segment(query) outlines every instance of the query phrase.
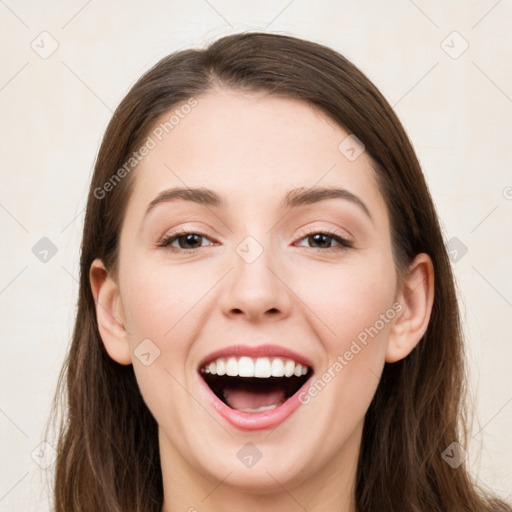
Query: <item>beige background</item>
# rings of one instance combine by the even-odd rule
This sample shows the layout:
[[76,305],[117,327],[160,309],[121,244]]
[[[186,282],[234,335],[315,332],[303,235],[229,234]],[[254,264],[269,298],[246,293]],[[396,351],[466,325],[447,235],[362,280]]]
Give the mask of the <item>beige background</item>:
[[[289,0],[250,2],[214,0],[123,2],[84,0],[38,2],[6,0],[0,3],[0,41],[3,52],[0,71],[1,149],[0,222],[2,237],[0,276],[1,338],[0,377],[0,511],[49,511],[45,479],[53,448],[40,445],[57,376],[69,342],[75,310],[79,248],[85,200],[93,164],[103,132],[114,109],[135,80],[165,54],[190,46],[202,46],[223,34],[258,29],[304,37],[332,47],[347,56],[371,78],[395,108],[411,138],[422,163],[444,227],[446,240],[458,251],[454,263],[462,303],[476,415],[471,445],[466,447],[476,479],[512,500],[512,340],[510,334],[512,311],[512,184],[511,161],[512,89],[512,2],[491,0],[436,2],[432,0],[356,1],[317,1]],[[45,236],[58,250],[45,264],[31,250]]]

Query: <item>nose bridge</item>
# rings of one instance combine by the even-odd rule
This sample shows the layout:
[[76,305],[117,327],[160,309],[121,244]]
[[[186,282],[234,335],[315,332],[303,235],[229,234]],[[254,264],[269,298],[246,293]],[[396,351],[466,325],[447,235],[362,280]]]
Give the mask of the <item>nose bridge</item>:
[[270,237],[263,228],[256,233],[253,229],[252,234],[247,234],[235,248],[233,256],[233,268],[228,289],[223,302],[223,309],[226,314],[243,313],[250,319],[255,319],[261,317],[267,313],[287,313],[289,308],[286,288],[279,277],[279,271],[281,258],[275,250]]

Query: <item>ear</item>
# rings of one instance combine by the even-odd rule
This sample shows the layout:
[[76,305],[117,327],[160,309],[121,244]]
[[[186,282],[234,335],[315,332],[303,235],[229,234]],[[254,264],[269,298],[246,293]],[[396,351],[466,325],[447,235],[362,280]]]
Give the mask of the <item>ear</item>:
[[420,341],[428,327],[434,299],[434,271],[432,262],[428,254],[422,253],[417,255],[409,267],[408,273],[405,277],[397,297],[397,302],[402,305],[402,310],[395,320],[391,329],[386,352],[386,362],[393,363],[406,357]]
[[125,328],[124,312],[122,304],[118,285],[111,276],[109,276],[104,264],[100,259],[95,259],[91,265],[89,276],[93,295],[96,307],[96,313],[99,332],[107,352],[112,359],[123,365],[131,364],[132,360],[131,352],[128,340],[128,334]]

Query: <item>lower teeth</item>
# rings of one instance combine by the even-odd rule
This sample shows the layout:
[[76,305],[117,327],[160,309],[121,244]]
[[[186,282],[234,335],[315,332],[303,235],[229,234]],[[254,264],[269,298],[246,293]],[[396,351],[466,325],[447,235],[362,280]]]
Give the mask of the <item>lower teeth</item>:
[[236,409],[241,412],[252,413],[257,413],[265,411],[274,409],[278,407],[278,404],[271,404],[273,405],[263,406],[259,407],[255,409],[250,408],[240,409]]

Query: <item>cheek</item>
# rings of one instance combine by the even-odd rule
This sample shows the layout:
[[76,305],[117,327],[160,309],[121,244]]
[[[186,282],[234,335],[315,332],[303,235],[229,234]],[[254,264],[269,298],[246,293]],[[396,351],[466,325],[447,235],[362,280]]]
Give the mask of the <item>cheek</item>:
[[325,347],[331,356],[341,354],[350,348],[352,341],[357,340],[363,345],[368,341],[387,338],[391,321],[395,315],[393,304],[395,299],[396,283],[395,270],[392,262],[386,258],[379,261],[365,261],[362,265],[319,266],[301,280],[299,296],[310,311],[316,315],[317,319],[315,323],[322,330],[318,334],[327,346]]
[[[204,296],[211,284],[198,274],[184,270],[178,266],[150,264],[142,259],[126,258],[120,270],[124,273],[121,278],[124,286],[122,290],[123,302],[130,345],[133,353],[133,366],[138,385],[144,401],[159,425],[172,424],[176,436],[185,436],[186,425],[180,419],[188,416],[182,406],[189,401],[186,391],[187,363],[191,345],[196,336],[197,323],[197,306],[200,299]],[[145,364],[144,358],[137,357],[143,351],[137,348],[146,342],[144,353],[150,352],[150,365]],[[171,416],[170,411],[181,411]]]
[[314,415],[324,414],[324,423],[329,425],[336,424],[340,426],[336,433],[325,432],[325,439],[332,437],[332,443],[342,443],[362,421],[377,389],[384,364],[388,337],[396,312],[394,308],[394,280],[384,279],[377,274],[359,273],[352,269],[349,273],[341,272],[331,276],[324,299],[318,301],[313,309],[329,327],[329,331],[317,322],[322,333],[321,339],[326,356],[326,361],[315,375],[315,379],[304,400],[310,400],[316,405],[311,411],[311,422],[315,421]]
[[163,346],[173,337],[175,332],[180,331],[194,318],[194,308],[205,294],[211,285],[211,279],[192,269],[183,270],[180,266],[150,265],[146,262],[132,262],[128,260],[125,267],[123,298],[123,306],[132,342],[136,342],[137,338],[143,337],[158,340]]
[[[132,360],[139,387],[146,403],[155,417],[161,419],[162,411],[169,410],[170,404],[177,408],[186,398],[182,385],[186,383],[190,350],[203,324],[201,311],[207,301],[206,293],[215,283],[217,276],[211,269],[189,268],[185,271],[183,266],[151,263],[135,257],[125,259],[120,268],[123,302],[130,346],[134,356]],[[144,360],[137,357],[143,351],[138,347],[144,347],[144,353],[150,352],[151,364],[146,367]]]
[[324,386],[336,394],[335,402],[339,405],[337,414],[344,415],[351,410],[353,422],[363,417],[377,387],[384,363],[388,337],[393,321],[397,314],[395,301],[396,281],[395,268],[391,257],[376,259],[359,266],[354,265],[326,268],[324,274],[321,267],[302,282],[302,290],[299,295],[315,315],[309,314],[310,323],[317,326],[315,334],[321,341],[326,355],[326,360],[316,377],[319,381],[317,386],[318,392],[315,399],[324,404],[327,411],[333,404],[333,395],[329,392],[323,393]]

